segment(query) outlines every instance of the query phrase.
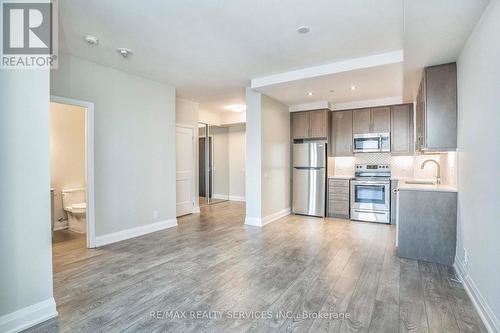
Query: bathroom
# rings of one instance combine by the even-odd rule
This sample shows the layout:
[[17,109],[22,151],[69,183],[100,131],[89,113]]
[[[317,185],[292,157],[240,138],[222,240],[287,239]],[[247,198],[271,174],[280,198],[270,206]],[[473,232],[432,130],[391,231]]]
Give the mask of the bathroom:
[[50,186],[51,208],[52,242],[54,246],[70,243],[74,246],[85,248],[87,240],[87,217],[86,164],[86,109],[80,106],[51,102],[51,129],[50,140],[51,182]]

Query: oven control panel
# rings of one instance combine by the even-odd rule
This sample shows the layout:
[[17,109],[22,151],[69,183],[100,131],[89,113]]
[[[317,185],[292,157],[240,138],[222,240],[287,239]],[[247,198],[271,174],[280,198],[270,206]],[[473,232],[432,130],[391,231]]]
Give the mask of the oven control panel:
[[390,165],[388,164],[356,164],[355,167],[355,176],[358,177],[390,177]]

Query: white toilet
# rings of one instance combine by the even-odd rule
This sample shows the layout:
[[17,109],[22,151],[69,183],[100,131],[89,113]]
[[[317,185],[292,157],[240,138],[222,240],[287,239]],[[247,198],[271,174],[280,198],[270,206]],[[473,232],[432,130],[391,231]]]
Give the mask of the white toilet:
[[63,207],[66,212],[68,216],[68,227],[70,231],[80,233],[86,233],[87,228],[86,223],[86,211],[87,207],[86,202],[86,188],[79,188],[75,189],[62,189],[62,199]]

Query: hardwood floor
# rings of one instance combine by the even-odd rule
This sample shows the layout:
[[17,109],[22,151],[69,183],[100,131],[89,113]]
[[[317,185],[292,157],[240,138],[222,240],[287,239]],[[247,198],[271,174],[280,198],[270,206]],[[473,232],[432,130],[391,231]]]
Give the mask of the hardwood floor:
[[278,332],[284,331],[315,332],[486,332],[463,288],[455,279],[452,269],[445,266],[397,258],[394,245],[395,230],[392,226],[335,219],[320,219],[297,216],[289,216],[261,228],[244,226],[244,203],[226,202],[202,208],[202,214],[180,217],[178,227],[162,231],[92,250],[79,248],[60,251],[54,247],[54,259],[59,258],[54,268],[54,292],[60,316],[29,330],[35,332]]

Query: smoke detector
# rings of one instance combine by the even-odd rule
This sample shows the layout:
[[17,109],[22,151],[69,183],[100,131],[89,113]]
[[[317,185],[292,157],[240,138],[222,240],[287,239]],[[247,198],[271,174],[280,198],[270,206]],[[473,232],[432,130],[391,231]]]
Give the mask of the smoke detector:
[[86,42],[90,45],[97,45],[99,41],[97,37],[90,35],[86,35],[84,38]]
[[302,26],[297,28],[297,32],[300,34],[305,34],[309,33],[310,29],[308,26]]
[[133,54],[133,53],[130,49],[126,48],[118,48],[117,50],[120,55],[124,58],[126,58]]

